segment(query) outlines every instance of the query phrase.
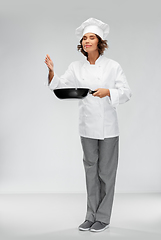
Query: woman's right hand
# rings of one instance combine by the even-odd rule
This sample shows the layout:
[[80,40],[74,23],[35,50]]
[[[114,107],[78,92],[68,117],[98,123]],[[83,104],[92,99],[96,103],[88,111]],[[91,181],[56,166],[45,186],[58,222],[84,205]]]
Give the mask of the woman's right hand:
[[54,71],[53,68],[54,65],[53,62],[48,54],[47,53],[45,60],[45,62],[50,71]]

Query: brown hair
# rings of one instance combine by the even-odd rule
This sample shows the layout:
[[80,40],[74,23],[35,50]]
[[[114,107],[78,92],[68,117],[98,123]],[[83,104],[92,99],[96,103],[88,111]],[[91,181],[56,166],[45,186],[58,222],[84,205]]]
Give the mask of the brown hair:
[[[97,34],[95,34],[99,41],[98,42],[98,46],[97,44],[99,55],[103,55],[103,54],[106,48],[107,50],[108,48],[107,40],[102,40],[101,36],[100,38]],[[88,57],[88,53],[83,50],[83,48],[82,44],[83,38],[80,40],[80,44],[78,45],[77,46],[77,50],[80,51],[81,51],[81,53],[87,57]]]

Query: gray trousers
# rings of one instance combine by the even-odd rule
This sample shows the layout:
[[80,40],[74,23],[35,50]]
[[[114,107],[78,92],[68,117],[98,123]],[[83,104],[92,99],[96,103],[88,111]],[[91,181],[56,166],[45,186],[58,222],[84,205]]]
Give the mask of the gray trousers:
[[107,138],[103,140],[93,139],[89,138],[81,137],[82,148],[84,153],[83,160],[85,171],[86,180],[87,196],[87,207],[86,220],[92,221],[92,222],[96,221],[100,221],[108,224],[110,221],[111,214],[113,202],[115,184],[116,174],[118,162],[118,149],[119,137]]

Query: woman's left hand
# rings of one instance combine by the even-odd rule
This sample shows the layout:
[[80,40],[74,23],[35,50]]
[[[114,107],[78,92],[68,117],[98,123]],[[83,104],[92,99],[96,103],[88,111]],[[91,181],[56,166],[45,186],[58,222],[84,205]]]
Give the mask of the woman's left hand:
[[95,96],[102,98],[108,96],[110,97],[110,93],[109,89],[101,88],[99,88],[95,90],[96,92],[92,95]]

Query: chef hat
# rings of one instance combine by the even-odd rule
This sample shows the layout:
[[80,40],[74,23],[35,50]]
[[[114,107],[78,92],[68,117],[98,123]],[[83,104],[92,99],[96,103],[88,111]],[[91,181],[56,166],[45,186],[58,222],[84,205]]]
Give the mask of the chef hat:
[[109,25],[97,19],[93,18],[90,18],[85,21],[77,28],[75,32],[76,36],[81,40],[84,35],[85,34],[90,32],[96,34],[102,38],[104,40],[105,40],[109,32]]

